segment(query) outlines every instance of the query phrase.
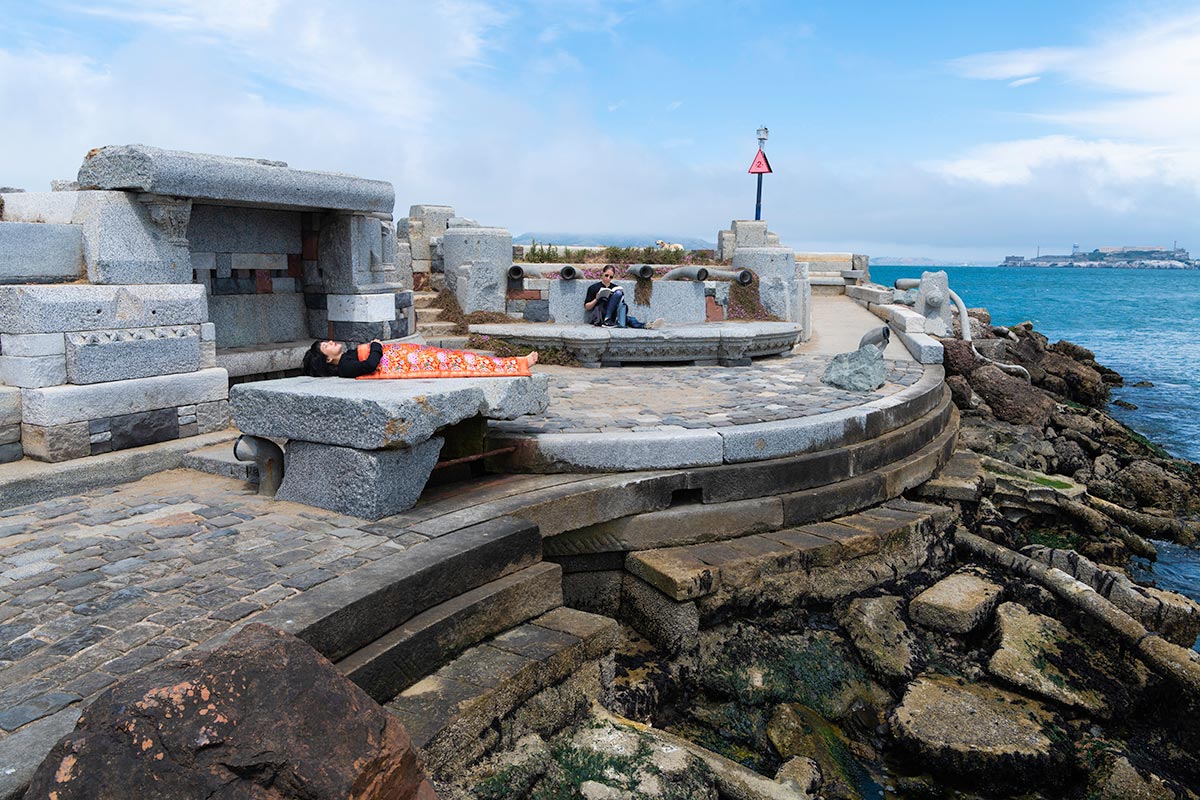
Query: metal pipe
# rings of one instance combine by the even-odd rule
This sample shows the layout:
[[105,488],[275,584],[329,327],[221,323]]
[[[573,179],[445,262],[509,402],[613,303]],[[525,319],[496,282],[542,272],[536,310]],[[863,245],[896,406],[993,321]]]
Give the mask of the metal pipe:
[[713,269],[707,269],[707,280],[722,280],[733,281],[741,285],[749,285],[753,280],[753,273],[749,270],[745,269],[737,270]]
[[[981,360],[995,366],[1004,372],[1022,378],[1027,382],[1031,383],[1031,377],[1027,369],[1019,365],[1009,364],[992,359],[980,353],[972,343],[972,352]],[[954,302],[958,310],[960,319],[961,335],[964,341],[972,342],[969,324],[969,317],[964,302],[953,290],[949,290],[950,299]],[[895,280],[894,285],[896,289],[905,290],[919,288],[921,279],[902,278]]]
[[516,446],[509,446],[461,457],[437,462],[433,469],[440,469],[461,464],[474,462],[486,458],[511,453],[516,451]]
[[567,264],[560,267],[558,271],[559,277],[562,280],[576,280],[580,275],[580,271],[572,265]]
[[704,281],[708,279],[708,270],[702,266],[680,266],[671,270],[662,277],[662,280],[682,280],[687,279],[695,281]]
[[560,272],[565,267],[570,266],[563,264],[515,264],[509,268],[507,275],[511,279],[520,279],[529,276],[537,278],[544,278],[548,272]]
[[283,479],[284,467],[284,455],[282,449],[270,439],[242,434],[236,441],[233,454],[239,461],[252,461],[257,465],[259,473],[259,483],[258,494],[269,497],[274,497]]
[[627,267],[626,273],[631,277],[637,279],[652,279],[654,274],[654,269],[651,265],[645,264],[632,264]]
[[527,272],[533,273],[533,269],[514,264],[507,270],[508,278],[514,280],[521,279],[525,276]]

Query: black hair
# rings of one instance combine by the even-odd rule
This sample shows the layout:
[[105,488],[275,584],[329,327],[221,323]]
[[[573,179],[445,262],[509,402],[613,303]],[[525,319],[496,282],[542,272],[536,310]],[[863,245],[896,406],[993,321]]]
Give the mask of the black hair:
[[616,269],[614,265],[610,264],[606,264],[601,271],[602,273],[607,270],[611,270],[615,276]]
[[326,377],[333,374],[330,363],[320,349],[321,341],[317,340],[313,343],[304,355],[302,363],[302,371],[304,375],[315,377]]

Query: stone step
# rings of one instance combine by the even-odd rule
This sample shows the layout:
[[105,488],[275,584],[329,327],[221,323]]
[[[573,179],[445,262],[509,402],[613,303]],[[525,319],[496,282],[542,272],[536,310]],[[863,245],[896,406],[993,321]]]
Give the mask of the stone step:
[[413,304],[416,309],[425,309],[431,307],[438,296],[437,292],[417,291],[413,295]]
[[439,321],[444,313],[443,309],[436,307],[425,307],[417,309],[416,315],[418,325]]
[[937,475],[916,490],[921,497],[937,500],[978,502],[983,495],[995,488],[995,478],[985,471],[980,457],[969,449],[956,452]]
[[419,317],[417,324],[417,331],[427,338],[439,336],[453,335],[456,328],[456,324],[452,322],[442,321],[426,321]]
[[256,484],[259,482],[259,471],[257,465],[252,462],[240,461],[234,455],[234,442],[226,442],[200,448],[192,451],[183,457],[183,467],[210,474],[232,478]]
[[337,662],[338,668],[378,702],[386,702],[460,653],[486,639],[562,605],[561,568],[556,564],[539,563],[457,595],[410,618],[383,636]]
[[758,614],[811,602],[826,605],[908,575],[949,556],[952,550],[950,531],[954,517],[952,509],[899,499],[827,522],[699,545],[629,553],[620,589],[619,612],[631,626],[665,652],[673,654],[696,648],[700,629],[741,610]]
[[[370,563],[288,599],[257,616],[255,620],[297,635],[335,663],[366,647],[430,609],[536,565],[540,567],[541,539],[537,525],[506,516],[457,529]],[[405,528],[397,526],[395,536],[408,532]]]
[[[597,662],[611,653],[617,642],[618,624],[608,617],[560,607],[515,627],[471,649],[412,686],[385,705],[386,710],[400,718],[414,743],[422,750],[426,767],[435,774],[479,759],[486,750],[506,748],[529,731],[548,736],[577,710],[570,701],[587,697],[582,688],[599,679]],[[547,689],[555,689],[554,701],[545,703],[533,714],[514,719],[514,712]]]
[[436,334],[423,334],[427,344],[431,346],[447,349],[466,349],[468,342],[468,336],[454,335],[449,336]]
[[746,587],[768,574],[793,571],[817,563],[832,563],[878,550],[883,541],[927,524],[947,524],[953,517],[953,510],[944,507],[898,499],[847,516],[784,530],[689,546],[633,552],[626,558],[625,569],[676,601],[693,600],[719,591]]

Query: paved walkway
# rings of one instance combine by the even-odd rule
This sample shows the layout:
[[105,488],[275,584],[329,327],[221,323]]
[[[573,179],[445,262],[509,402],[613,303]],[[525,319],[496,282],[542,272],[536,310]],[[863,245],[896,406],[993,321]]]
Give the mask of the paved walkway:
[[550,408],[540,417],[527,417],[492,425],[508,433],[553,433],[644,432],[715,428],[799,418],[849,408],[891,394],[918,381],[923,373],[922,366],[912,361],[888,361],[888,382],[873,393],[849,392],[825,385],[820,380],[831,355],[798,355],[788,357],[759,359],[748,367],[636,366],[587,370],[548,366],[537,369],[551,375]]
[[[863,334],[872,329],[882,327],[884,322],[852,299],[843,295],[814,295],[812,299],[813,335],[809,341],[798,346],[794,352],[809,354],[831,355],[856,349]],[[914,360],[897,336],[893,336],[884,354],[887,359],[909,361]]]

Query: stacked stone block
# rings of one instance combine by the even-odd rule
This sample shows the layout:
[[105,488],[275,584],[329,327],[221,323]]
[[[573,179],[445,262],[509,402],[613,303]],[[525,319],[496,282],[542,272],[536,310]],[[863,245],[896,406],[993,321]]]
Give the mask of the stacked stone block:
[[487,311],[503,313],[506,309],[507,273],[512,264],[512,237],[507,229],[469,225],[454,225],[446,230],[442,237],[446,286],[454,293],[463,312]]
[[441,272],[443,267],[439,248],[442,237],[455,213],[453,207],[440,205],[418,204],[410,207],[408,217],[399,221],[397,228],[397,236],[409,243],[413,286],[409,287],[421,290],[429,289],[429,275],[434,272]]
[[550,322],[549,300],[551,280],[544,278],[526,277],[521,279],[509,280],[506,295],[506,312],[509,316],[531,322]]
[[0,386],[0,463],[6,463],[18,460],[24,455],[21,443],[21,393],[18,388],[12,387]]
[[78,185],[50,193],[3,194],[0,215],[0,462],[25,455],[53,462],[228,428],[228,374],[216,364],[218,348],[256,348],[320,337],[354,341],[397,338],[409,333],[411,317],[411,255],[408,241],[399,242],[391,218],[394,194],[391,184],[341,174],[292,170],[280,162],[183,153],[135,145],[92,150],[79,171]]
[[723,261],[733,259],[736,248],[743,247],[778,247],[780,243],[778,235],[769,231],[766,222],[757,220],[733,220],[730,229],[719,231],[718,236],[717,259]]

